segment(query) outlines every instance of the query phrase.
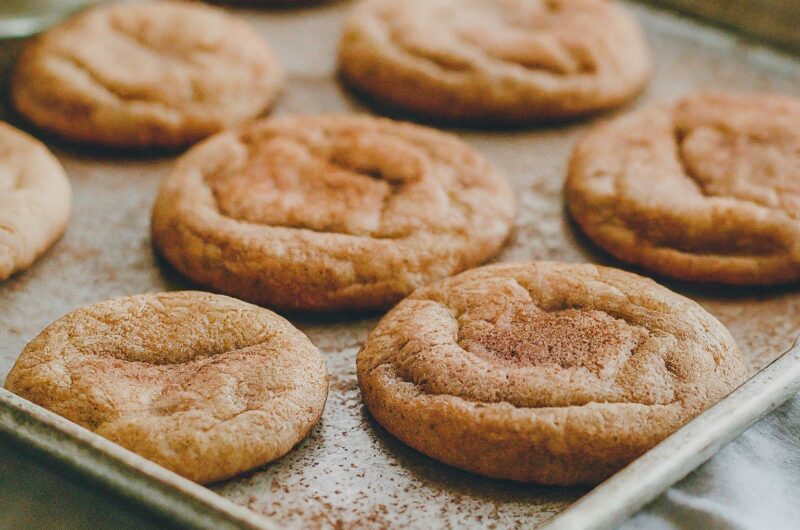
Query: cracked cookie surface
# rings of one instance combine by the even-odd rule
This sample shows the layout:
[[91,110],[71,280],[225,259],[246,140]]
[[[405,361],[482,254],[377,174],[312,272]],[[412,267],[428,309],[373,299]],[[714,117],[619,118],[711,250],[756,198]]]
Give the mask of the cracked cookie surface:
[[259,115],[273,104],[283,80],[282,69],[266,41],[248,24],[218,9],[196,4],[167,1],[150,1],[102,6],[79,14],[36,39],[23,51],[12,76],[12,100],[18,111],[39,127],[67,139],[84,143],[134,148],[183,146]]
[[345,81],[380,104],[430,119],[479,124],[523,123],[577,116],[617,106],[633,98],[643,87],[650,74],[650,62],[647,44],[636,22],[623,8],[607,0],[411,0],[400,2],[389,0],[367,0],[358,6],[346,24],[339,51],[339,67]]
[[765,94],[702,93],[689,96],[675,104],[649,108],[599,126],[578,144],[572,156],[566,187],[567,201],[573,217],[592,240],[615,257],[663,275],[685,280],[741,284],[778,284],[800,280],[800,100],[791,97]]
[[239,130],[221,133],[189,151],[162,185],[153,210],[152,233],[156,248],[182,273],[197,282],[259,304],[299,310],[376,309],[390,305],[423,284],[479,264],[495,254],[508,236],[513,218],[513,196],[505,179],[477,152],[453,136],[427,128],[383,119],[343,115],[286,117],[262,121]]
[[71,210],[72,194],[70,183],[62,166],[46,147],[34,138],[0,121],[0,281],[16,273],[25,270],[60,238],[66,228]]
[[628,463],[742,383],[746,372],[731,335],[721,323],[695,303],[635,274],[593,265],[544,262],[483,266],[419,289],[392,309],[371,333],[357,357],[357,371],[363,399],[377,421],[405,443],[442,462],[486,476],[530,482],[564,485],[599,482]]
[[279,458],[307,436],[322,414],[328,392],[327,373],[323,359],[309,339],[284,319],[270,311],[229,297],[198,292],[174,292],[140,295],[108,301],[78,309],[53,323],[26,346],[4,383],[9,390],[196,482],[208,483],[230,477]]

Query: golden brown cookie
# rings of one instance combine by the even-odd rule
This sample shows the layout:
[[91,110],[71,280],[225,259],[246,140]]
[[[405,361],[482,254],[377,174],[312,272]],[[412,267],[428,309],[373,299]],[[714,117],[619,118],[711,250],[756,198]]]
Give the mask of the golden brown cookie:
[[222,133],[193,148],[178,161],[172,173],[163,183],[153,210],[152,233],[155,246],[179,271],[196,282],[255,303],[297,310],[376,309],[389,306],[421,285],[481,263],[496,253],[509,233],[513,217],[513,198],[507,182],[476,152],[455,137],[431,129],[382,119],[344,115],[290,117],[263,121],[240,130]]
[[276,98],[283,78],[282,70],[268,44],[249,24],[220,10],[197,3],[151,1],[142,3],[123,3],[100,7],[81,13],[35,40],[23,53],[12,76],[12,100],[18,111],[40,127],[70,140],[115,147],[176,147],[191,143],[256,116],[270,107]]
[[566,190],[568,205],[576,221],[591,239],[615,257],[663,275],[686,280],[742,284],[779,284],[800,279],[800,100],[783,95],[699,93],[675,103],[646,109],[595,128],[575,149],[569,169]]
[[81,308],[56,321],[26,346],[4,383],[9,390],[196,482],[211,483],[262,465],[286,454],[309,433],[322,414],[328,391],[326,366],[316,347],[299,330],[271,311],[220,295],[190,291],[131,296]]
[[13,274],[26,269],[59,239],[66,228],[71,210],[72,194],[71,187],[63,168],[58,161],[43,144],[30,136],[5,123],[0,121],[0,280],[4,280]]
[[379,104],[429,119],[476,124],[516,124],[577,116],[617,106],[631,99],[642,89],[651,72],[648,46],[635,20],[621,6],[607,0],[367,0],[358,6],[346,24],[339,51],[340,72],[346,82]]
[[370,335],[357,357],[358,377],[364,402],[377,421],[404,442],[441,462],[490,477],[557,485],[599,482],[637,457],[743,382],[746,372],[731,335],[719,322],[697,304],[642,277],[622,271],[586,264],[536,262],[485,266],[419,289],[389,312]]

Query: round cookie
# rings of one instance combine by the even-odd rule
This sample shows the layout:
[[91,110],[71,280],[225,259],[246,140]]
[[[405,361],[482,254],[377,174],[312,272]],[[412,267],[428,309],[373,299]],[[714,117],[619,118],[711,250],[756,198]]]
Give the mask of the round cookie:
[[163,183],[153,209],[152,234],[155,246],[172,265],[195,282],[255,303],[295,310],[361,310],[387,307],[422,285],[481,263],[496,253],[508,235],[513,221],[513,197],[507,182],[477,152],[453,136],[427,128],[383,119],[345,115],[290,117],[259,122],[242,129],[221,133],[186,153]]
[[650,74],[649,50],[638,24],[623,8],[607,0],[406,0],[365,0],[354,12],[346,24],[339,51],[340,72],[347,83],[379,104],[428,119],[471,124],[519,124],[579,116],[617,106],[631,99],[642,89]]
[[259,115],[273,104],[283,80],[282,70],[268,44],[249,24],[220,10],[197,3],[152,1],[141,3],[122,3],[99,7],[81,13],[36,39],[23,52],[12,75],[11,96],[15,108],[38,127],[73,141],[121,148],[176,147],[188,144]]
[[656,106],[615,120],[595,128],[576,146],[569,168],[566,191],[569,208],[575,220],[593,241],[618,259],[673,278],[734,284],[776,284],[800,280],[800,100],[791,97],[763,94],[698,93],[671,105]]
[[309,339],[284,319],[270,311],[228,297],[198,292],[172,292],[125,297],[78,309],[53,323],[26,346],[4,383],[9,390],[196,482],[207,483],[225,479],[279,458],[307,436],[322,414],[328,392],[327,373],[323,359]]
[[72,193],[70,184],[62,166],[44,145],[30,136],[5,123],[0,121],[0,281],[15,273],[26,269],[60,238],[66,228],[71,210]]
[[600,482],[660,441],[744,381],[746,371],[733,339],[725,327],[697,304],[645,278],[623,271],[586,264],[534,262],[485,266],[419,289],[388,313],[369,336],[357,358],[358,377],[364,402],[375,419],[403,442],[444,463],[489,477],[556,485],[589,484]]

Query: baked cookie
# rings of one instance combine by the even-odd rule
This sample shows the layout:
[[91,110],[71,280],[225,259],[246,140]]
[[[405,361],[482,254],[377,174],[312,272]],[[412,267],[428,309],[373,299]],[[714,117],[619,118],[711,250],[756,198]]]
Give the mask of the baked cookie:
[[375,419],[403,442],[440,461],[484,476],[545,484],[565,485],[597,483],[617,471],[743,382],[746,371],[733,339],[725,327],[697,304],[662,287],[652,281],[627,272],[586,264],[535,262],[481,267],[419,289],[388,313],[369,336],[357,358],[358,377],[364,402]]
[[379,104],[428,119],[471,124],[518,124],[578,116],[617,106],[631,99],[644,87],[651,70],[648,46],[637,23],[623,8],[607,0],[365,0],[354,12],[345,27],[339,50],[340,73],[347,83]]
[[156,248],[182,273],[197,283],[256,303],[293,310],[357,310],[385,308],[424,284],[481,263],[496,253],[510,232],[513,216],[513,196],[505,180],[478,153],[453,136],[426,128],[382,119],[344,115],[292,117],[262,121],[237,131],[223,132],[186,153],[162,184],[153,210],[152,235]]
[[800,99],[766,94],[727,94],[699,93],[672,104],[646,109],[595,128],[576,148],[571,160],[566,187],[567,202],[574,218],[591,239],[615,257],[666,276],[686,280],[741,284],[777,284],[799,280],[800,274]]
[[172,292],[125,297],[78,309],[53,323],[26,346],[4,383],[9,390],[196,482],[209,483],[227,478],[280,458],[307,435],[322,415],[328,389],[326,367],[316,347],[291,324],[271,311],[223,296],[197,292]]
[[18,111],[39,127],[73,141],[123,148],[176,147],[186,145],[261,114],[274,103],[283,79],[282,70],[268,44],[250,25],[218,9],[195,3],[153,1],[142,3],[123,3],[103,6],[83,12],[36,39],[23,52],[13,73],[11,97]]
[[62,166],[44,145],[30,136],[5,123],[0,121],[0,281],[15,273],[26,269],[59,239],[67,225],[71,209],[72,195],[70,184]]

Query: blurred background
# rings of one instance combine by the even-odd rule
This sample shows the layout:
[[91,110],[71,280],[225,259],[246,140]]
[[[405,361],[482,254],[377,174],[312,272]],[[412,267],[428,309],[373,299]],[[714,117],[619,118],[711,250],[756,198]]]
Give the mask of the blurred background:
[[800,52],[800,1],[796,0],[652,0],[648,3],[671,7],[683,12],[694,15],[720,25],[735,29],[748,35],[794,52]]
[[[697,16],[715,24],[739,31],[747,35],[794,52],[800,52],[800,0],[646,0],[644,2],[672,8],[681,12]],[[17,38],[33,34],[49,26],[82,7],[103,0],[0,0],[0,38]]]
[[17,38],[27,36],[37,32],[46,27],[55,23],[76,10],[89,4],[97,2],[99,0],[0,0],[0,38]]

